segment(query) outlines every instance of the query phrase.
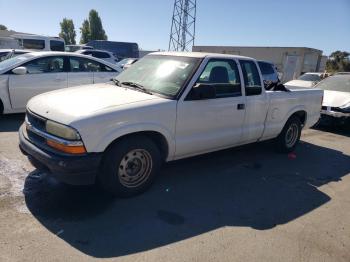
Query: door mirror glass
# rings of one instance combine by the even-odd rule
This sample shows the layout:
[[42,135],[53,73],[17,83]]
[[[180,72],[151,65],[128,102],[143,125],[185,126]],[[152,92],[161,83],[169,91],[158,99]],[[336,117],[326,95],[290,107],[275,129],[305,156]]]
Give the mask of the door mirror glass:
[[22,67],[18,67],[12,70],[13,73],[17,75],[23,75],[27,73],[27,68],[23,66]]
[[216,94],[215,87],[212,85],[208,84],[198,83],[192,88],[191,93],[191,99],[194,100],[200,100],[211,99],[216,98]]

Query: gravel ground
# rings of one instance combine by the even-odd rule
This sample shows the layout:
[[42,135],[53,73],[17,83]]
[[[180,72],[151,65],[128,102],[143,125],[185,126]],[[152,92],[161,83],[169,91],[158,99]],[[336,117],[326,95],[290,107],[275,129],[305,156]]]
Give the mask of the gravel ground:
[[112,199],[93,187],[67,186],[56,181],[47,174],[35,170],[19,151],[17,131],[23,120],[23,115],[2,116],[0,123],[0,261],[86,261],[102,259],[117,261],[308,261],[350,261],[350,166],[350,130],[334,128],[312,129],[303,132],[302,141],[294,155],[275,154],[270,142],[250,145],[166,164],[154,186],[145,194],[129,199]]

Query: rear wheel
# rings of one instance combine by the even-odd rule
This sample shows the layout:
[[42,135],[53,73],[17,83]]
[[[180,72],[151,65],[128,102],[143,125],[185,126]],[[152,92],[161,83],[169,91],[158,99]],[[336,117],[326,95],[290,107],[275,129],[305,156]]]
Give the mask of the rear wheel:
[[143,136],[124,138],[113,145],[106,151],[102,166],[102,169],[98,177],[98,181],[105,190],[115,195],[123,197],[129,197],[143,192],[150,187],[160,169],[161,163],[161,156],[158,148],[151,139]]
[[280,152],[288,153],[294,151],[300,139],[302,126],[301,122],[299,118],[295,116],[292,116],[287,122],[284,127],[282,131],[275,141],[276,142],[277,150]]

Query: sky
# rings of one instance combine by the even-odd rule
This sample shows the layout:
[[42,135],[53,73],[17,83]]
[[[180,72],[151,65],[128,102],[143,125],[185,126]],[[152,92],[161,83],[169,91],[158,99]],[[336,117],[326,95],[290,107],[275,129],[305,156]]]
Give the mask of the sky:
[[[326,56],[336,50],[350,51],[350,0],[227,0],[197,0],[197,16],[195,45],[259,46],[292,46],[316,48],[322,50]],[[174,0],[67,0],[53,1],[31,0],[0,0],[0,23],[15,31],[53,36],[57,36],[60,30],[59,22],[65,17],[73,19],[79,42],[80,37],[79,28],[91,9],[96,9],[100,16],[109,40],[132,42],[137,42],[142,50],[168,50],[170,31]]]

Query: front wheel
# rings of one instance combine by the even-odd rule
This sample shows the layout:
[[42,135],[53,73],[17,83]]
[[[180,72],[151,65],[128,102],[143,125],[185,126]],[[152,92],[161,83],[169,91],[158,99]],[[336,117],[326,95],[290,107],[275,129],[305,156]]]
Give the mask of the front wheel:
[[161,156],[158,148],[153,141],[146,137],[141,136],[124,138],[110,147],[106,152],[103,160],[101,172],[98,177],[98,181],[104,190],[121,197],[129,197],[143,192],[151,185],[160,169],[161,163]]
[[302,126],[300,119],[297,117],[293,116],[288,120],[279,136],[275,139],[277,149],[279,152],[288,153],[294,151],[300,139]]

